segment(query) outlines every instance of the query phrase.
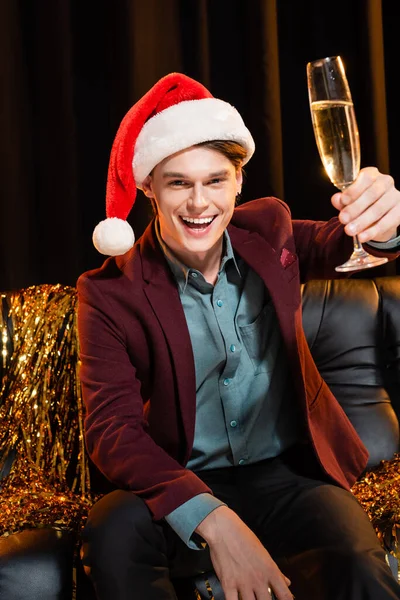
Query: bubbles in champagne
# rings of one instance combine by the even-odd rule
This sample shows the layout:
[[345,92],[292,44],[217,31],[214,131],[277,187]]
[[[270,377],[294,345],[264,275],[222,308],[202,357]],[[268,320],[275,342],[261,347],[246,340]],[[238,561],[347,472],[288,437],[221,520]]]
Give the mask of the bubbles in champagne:
[[311,105],[312,120],[319,153],[325,169],[332,183],[340,189],[344,189],[353,182],[359,173],[360,165],[360,153],[359,138],[353,103],[348,101],[331,100],[314,102]]

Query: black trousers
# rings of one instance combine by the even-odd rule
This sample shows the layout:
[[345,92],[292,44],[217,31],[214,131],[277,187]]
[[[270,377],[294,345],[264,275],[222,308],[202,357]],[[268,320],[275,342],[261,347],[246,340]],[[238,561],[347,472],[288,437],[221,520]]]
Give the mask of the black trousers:
[[[400,587],[393,577],[386,563],[384,553],[366,514],[350,493],[326,481],[311,451],[305,446],[296,446],[279,457],[263,461],[253,465],[203,471],[197,474],[211,487],[215,495],[235,511],[260,539],[282,571],[292,581],[291,590],[297,600],[379,600],[400,599]],[[190,550],[180,539],[166,522],[154,522],[144,502],[131,492],[117,490],[105,496],[92,507],[83,536],[83,562],[90,574],[99,600],[175,600],[177,596],[171,578],[187,576],[210,570],[212,566],[207,549],[203,551]]]

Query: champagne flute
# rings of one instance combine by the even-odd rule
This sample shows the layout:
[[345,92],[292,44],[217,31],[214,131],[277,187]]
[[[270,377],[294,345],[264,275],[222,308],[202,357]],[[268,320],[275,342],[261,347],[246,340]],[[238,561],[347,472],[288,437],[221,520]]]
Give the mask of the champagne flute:
[[[331,181],[340,191],[344,191],[358,176],[360,168],[360,149],[359,136],[353,103],[342,60],[340,56],[333,56],[307,63],[307,78],[310,106],[313,126],[317,145],[322,162],[326,172]],[[389,260],[384,257],[376,257],[366,252],[359,241],[358,236],[353,236],[353,243],[354,248],[349,260],[334,269],[337,271],[344,272],[374,267],[385,263]]]

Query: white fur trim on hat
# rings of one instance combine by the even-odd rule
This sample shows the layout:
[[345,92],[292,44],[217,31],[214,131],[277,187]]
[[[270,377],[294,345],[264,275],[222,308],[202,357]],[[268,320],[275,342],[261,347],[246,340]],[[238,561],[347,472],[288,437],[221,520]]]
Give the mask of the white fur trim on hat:
[[96,249],[102,254],[110,256],[115,256],[122,255],[133,247],[135,240],[134,233],[129,223],[125,220],[114,217],[101,221],[96,227],[93,233],[93,243]]
[[243,164],[247,163],[254,152],[255,146],[254,141],[242,118],[237,110],[227,102],[214,98],[204,98],[204,99],[184,101],[171,106],[155,115],[142,127],[135,144],[132,167],[136,184],[140,189],[144,180],[156,165],[168,156],[202,142],[217,140],[228,140],[240,143],[248,152]]

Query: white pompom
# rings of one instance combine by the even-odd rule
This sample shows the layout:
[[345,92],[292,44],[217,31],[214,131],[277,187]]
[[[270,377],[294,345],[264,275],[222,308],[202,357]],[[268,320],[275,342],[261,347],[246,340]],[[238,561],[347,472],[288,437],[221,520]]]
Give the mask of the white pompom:
[[115,256],[122,255],[133,247],[135,240],[134,232],[128,222],[119,218],[113,217],[102,221],[95,227],[93,234],[93,243],[96,249],[102,254],[110,256]]

